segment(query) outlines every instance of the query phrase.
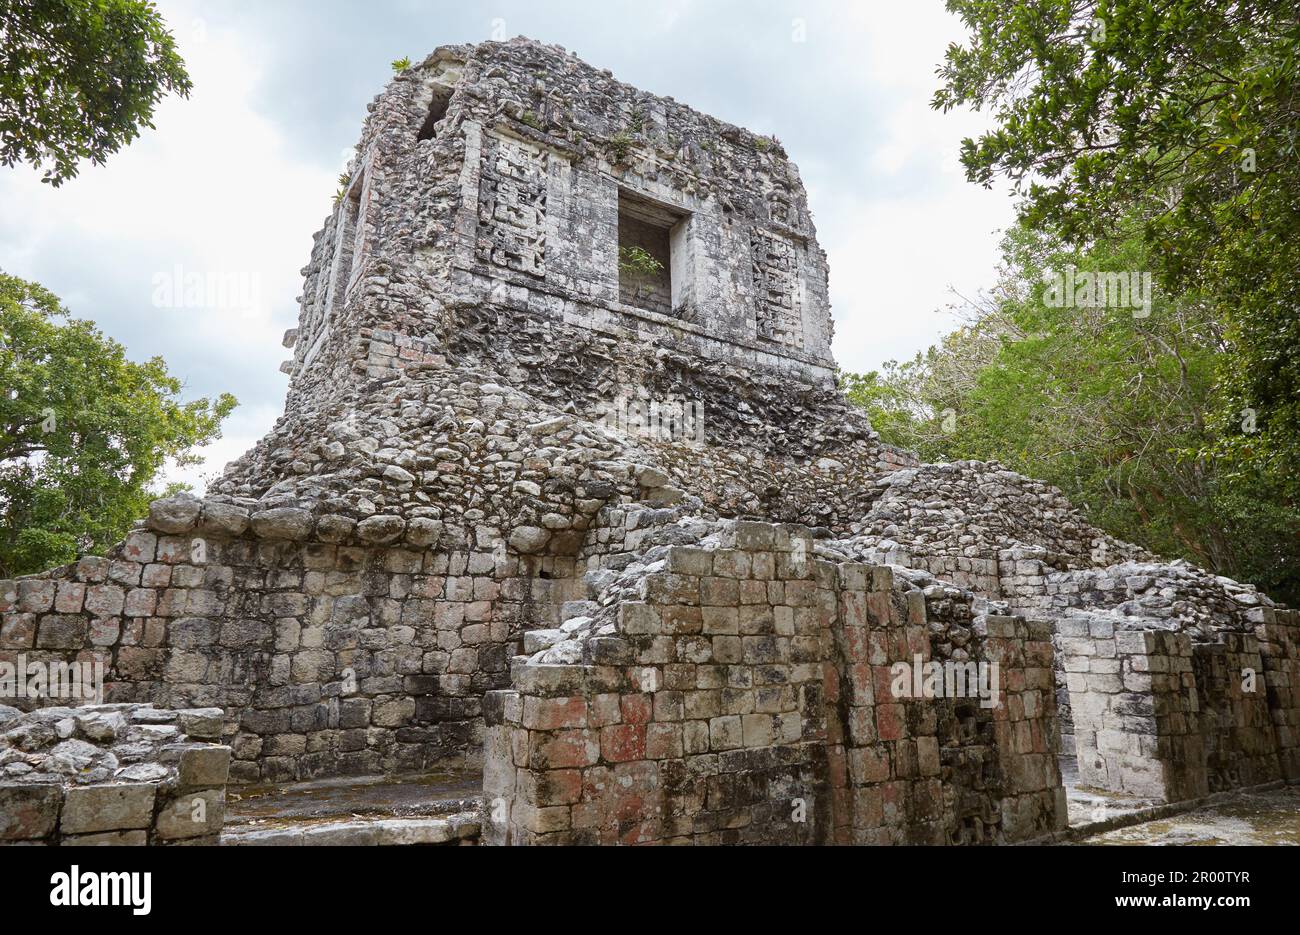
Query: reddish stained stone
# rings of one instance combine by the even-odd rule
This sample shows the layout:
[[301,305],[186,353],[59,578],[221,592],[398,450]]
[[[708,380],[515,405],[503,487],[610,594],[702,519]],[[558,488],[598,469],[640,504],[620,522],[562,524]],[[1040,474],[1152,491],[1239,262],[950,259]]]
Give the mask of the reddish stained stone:
[[587,701],[580,697],[558,698],[541,698],[529,696],[524,699],[523,725],[529,729],[546,730],[585,727],[587,722]]
[[852,662],[866,661],[868,657],[867,629],[856,626],[846,626],[843,635],[844,651],[847,659]]
[[874,591],[867,594],[866,602],[868,617],[868,622],[878,626],[886,625],[891,615],[891,593],[883,591]]
[[537,783],[538,805],[563,805],[575,803],[580,799],[582,790],[582,772],[577,769],[549,770],[542,774]]
[[[867,697],[873,697],[877,704],[889,704],[900,700],[893,695],[894,678],[890,666],[872,666],[871,673],[873,683],[874,693]],[[912,690],[912,680],[910,670],[906,684],[907,694],[903,697],[910,697]]]
[[600,732],[600,746],[602,758],[610,762],[626,762],[645,758],[646,730],[644,725],[623,724],[604,728]]
[[531,732],[532,748],[529,762],[540,767],[555,769],[586,766],[595,762],[598,750],[594,742],[593,732],[582,730],[562,730],[549,734],[542,732]]
[[652,719],[653,709],[653,699],[649,694],[625,695],[621,700],[622,718],[625,724],[646,724]]
[[888,637],[886,631],[874,630],[868,633],[869,656],[867,661],[874,665],[880,665],[885,663],[890,659]]
[[638,821],[644,817],[645,807],[645,799],[640,793],[631,792],[619,796],[615,804],[614,816],[618,822]]
[[867,623],[867,607],[865,594],[852,592],[842,594],[841,603],[844,613],[844,625],[846,629],[846,636],[854,635]]
[[877,729],[880,740],[885,741],[897,740],[903,737],[905,733],[902,717],[902,706],[895,704],[885,704],[877,706],[876,717]]

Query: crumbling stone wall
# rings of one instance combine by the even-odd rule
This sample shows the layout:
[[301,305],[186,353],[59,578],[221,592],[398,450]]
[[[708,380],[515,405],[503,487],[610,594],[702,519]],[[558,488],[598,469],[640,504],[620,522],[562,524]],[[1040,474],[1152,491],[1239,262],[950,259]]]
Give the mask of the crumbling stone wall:
[[[919,568],[994,599],[1042,593],[1041,581],[1023,579],[1042,575],[1041,567],[1079,568],[1112,563],[1129,556],[1150,556],[1136,547],[1113,539],[1093,528],[1056,488],[1013,472],[996,463],[963,461],[905,467],[876,478],[877,496],[861,519],[853,522],[841,549],[864,560],[894,563]],[[1034,567],[1024,562],[1032,557],[1043,564]]]
[[[1065,814],[1051,731],[1050,641],[1015,618],[985,618],[958,636],[953,613],[930,633],[923,591],[894,579],[888,568],[814,560],[807,529],[737,521],[712,547],[669,546],[635,583],[641,600],[626,600],[613,588],[614,625],[583,617],[577,626],[587,631],[580,661],[552,664],[545,649],[513,663],[511,689],[490,696],[484,789],[490,812],[488,843],[934,843],[1025,839],[1060,828]],[[956,699],[894,695],[894,663],[930,662],[932,634],[951,652],[957,639],[975,659],[998,663],[1006,679],[984,717]]]
[[401,545],[364,547],[304,540],[314,517],[287,509],[253,514],[249,531],[238,537],[206,534],[198,500],[156,504],[154,525],[192,531],[167,535],[143,528],[131,534],[113,559],[88,558],[43,577],[0,583],[5,625],[0,659],[43,661],[100,656],[104,664],[109,699],[177,705],[219,705],[228,711],[226,734],[236,754],[232,777],[240,781],[304,779],[325,775],[411,772],[467,758],[474,762],[481,742],[480,707],[483,692],[505,681],[510,645],[527,625],[544,622],[535,609],[552,605],[551,585],[571,576],[572,561],[539,557],[530,576],[513,556],[465,545],[436,551],[411,545],[412,529]]
[[13,707],[0,706],[0,844],[125,845],[215,844],[223,823],[230,748],[214,742],[222,737],[221,709],[167,710],[141,704],[99,704],[75,708],[47,707],[24,715]]

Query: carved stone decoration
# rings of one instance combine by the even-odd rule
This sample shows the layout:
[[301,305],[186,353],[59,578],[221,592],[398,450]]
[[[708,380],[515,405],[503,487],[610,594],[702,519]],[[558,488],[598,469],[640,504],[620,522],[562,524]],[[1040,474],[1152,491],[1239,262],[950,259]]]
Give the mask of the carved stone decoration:
[[790,346],[803,348],[803,327],[797,287],[797,255],[794,245],[787,238],[756,228],[751,233],[751,249],[753,276],[756,295],[755,321],[758,336]]
[[479,191],[479,229],[475,251],[479,259],[507,269],[523,272],[538,277],[545,277],[546,162],[544,154],[538,149],[519,141],[489,134],[485,137]]

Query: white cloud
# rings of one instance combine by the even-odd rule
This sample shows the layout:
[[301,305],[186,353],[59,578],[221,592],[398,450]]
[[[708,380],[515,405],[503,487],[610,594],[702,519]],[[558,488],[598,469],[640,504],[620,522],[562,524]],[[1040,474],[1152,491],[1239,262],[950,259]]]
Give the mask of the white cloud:
[[964,111],[939,112],[929,106],[939,82],[934,72],[949,41],[962,38],[960,22],[937,3],[870,3],[846,9],[840,55],[855,46],[861,66],[846,76],[881,112],[869,130],[870,147],[861,154],[859,183],[846,187],[842,152],[835,163],[825,154],[804,173],[831,269],[831,296],[836,324],[834,351],[841,366],[850,370],[873,370],[888,359],[906,359],[934,342],[955,322],[944,310],[953,299],[953,289],[969,296],[990,285],[997,256],[997,230],[1012,222],[1011,203],[1003,191],[982,189],[966,181],[958,159],[961,137],[976,134],[989,124],[985,116]]

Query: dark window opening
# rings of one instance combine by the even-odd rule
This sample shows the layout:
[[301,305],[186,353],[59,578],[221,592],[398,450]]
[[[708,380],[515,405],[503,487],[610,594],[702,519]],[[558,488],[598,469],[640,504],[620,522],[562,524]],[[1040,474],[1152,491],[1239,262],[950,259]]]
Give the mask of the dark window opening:
[[446,114],[452,93],[452,88],[444,86],[435,85],[432,90],[432,97],[427,116],[417,135],[417,140],[427,140],[433,137],[436,124],[441,121]]
[[672,209],[621,191],[619,195],[618,240],[619,297],[623,304],[668,315],[673,314],[674,298],[673,240],[684,229],[685,217]]

